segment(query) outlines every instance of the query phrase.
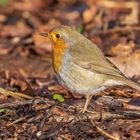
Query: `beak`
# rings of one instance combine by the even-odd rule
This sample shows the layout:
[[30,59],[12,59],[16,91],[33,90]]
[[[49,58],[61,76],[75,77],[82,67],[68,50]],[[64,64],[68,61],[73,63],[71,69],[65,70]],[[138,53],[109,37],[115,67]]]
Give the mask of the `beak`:
[[48,37],[48,33],[44,32],[38,34],[42,35],[40,36]]

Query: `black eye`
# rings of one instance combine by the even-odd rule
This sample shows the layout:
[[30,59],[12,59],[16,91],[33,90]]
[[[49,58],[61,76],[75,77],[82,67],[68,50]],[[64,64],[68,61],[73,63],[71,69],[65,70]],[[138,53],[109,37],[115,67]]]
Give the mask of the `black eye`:
[[60,38],[60,34],[56,34],[56,38]]

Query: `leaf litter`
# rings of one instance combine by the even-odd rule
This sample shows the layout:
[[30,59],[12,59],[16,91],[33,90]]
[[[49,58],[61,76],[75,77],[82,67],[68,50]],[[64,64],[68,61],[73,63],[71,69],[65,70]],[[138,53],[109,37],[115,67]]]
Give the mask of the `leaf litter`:
[[140,49],[139,32],[140,28],[139,13],[139,1],[119,1],[101,0],[97,1],[85,0],[49,0],[45,1],[41,0],[30,0],[26,1],[10,0],[4,0],[0,5],[0,88],[2,88],[0,96],[0,139],[56,139],[60,140],[65,139],[69,140],[73,139],[82,140],[95,139],[136,140],[140,139],[139,127],[140,123],[139,102],[140,97],[140,92],[126,87],[111,87],[93,98],[89,108],[90,111],[84,114],[80,114],[80,109],[83,107],[85,100],[82,96],[71,92],[57,83],[52,67],[51,53],[52,51],[50,40],[41,38],[38,33],[41,31],[48,30],[58,25],[65,24],[70,25],[82,33],[99,46],[107,57],[116,64],[123,73],[136,82],[140,83]]

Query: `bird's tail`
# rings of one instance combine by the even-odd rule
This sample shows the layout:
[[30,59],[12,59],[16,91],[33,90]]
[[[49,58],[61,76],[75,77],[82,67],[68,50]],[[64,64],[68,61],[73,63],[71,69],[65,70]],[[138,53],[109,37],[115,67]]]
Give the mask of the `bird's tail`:
[[140,91],[140,85],[130,80],[126,79],[124,81],[126,84],[127,85],[135,89]]

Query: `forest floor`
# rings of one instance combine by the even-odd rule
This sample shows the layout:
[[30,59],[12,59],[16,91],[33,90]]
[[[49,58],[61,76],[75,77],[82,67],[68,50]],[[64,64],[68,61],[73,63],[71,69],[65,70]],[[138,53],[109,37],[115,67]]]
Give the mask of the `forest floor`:
[[[57,81],[52,68],[51,57],[52,48],[50,40],[40,36],[38,32],[46,31],[63,24],[71,26],[97,44],[103,52],[124,74],[135,82],[140,83],[140,1],[132,1],[118,0],[114,1],[106,0],[68,0],[26,0],[1,0],[0,5],[0,139],[14,139],[28,140],[32,139],[36,140],[40,139],[61,140],[88,140],[92,139],[99,140],[105,140],[109,139],[118,140],[140,140],[140,91],[123,86],[111,87],[93,98],[89,106],[89,110],[92,112],[80,113],[81,108],[83,108],[86,98],[76,93],[72,93],[67,89],[61,86]],[[23,96],[12,96],[18,92],[22,93]],[[3,93],[1,88],[6,89]]]

